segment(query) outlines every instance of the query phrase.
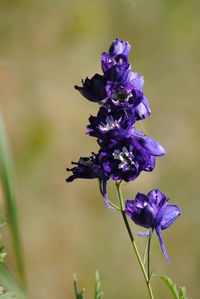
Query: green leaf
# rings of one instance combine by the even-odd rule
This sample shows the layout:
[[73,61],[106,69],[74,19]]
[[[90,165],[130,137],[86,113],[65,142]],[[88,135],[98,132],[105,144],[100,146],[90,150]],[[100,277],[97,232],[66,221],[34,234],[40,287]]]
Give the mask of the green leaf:
[[95,299],[102,299],[103,297],[103,293],[104,292],[100,291],[100,285],[101,285],[99,276],[99,272],[97,270],[96,272],[96,276],[95,291]]
[[172,278],[170,278],[166,276],[160,276],[160,277],[165,283],[168,287],[173,295],[175,299],[179,299],[179,296],[176,286],[171,279]]
[[22,246],[21,243],[19,227],[18,218],[14,188],[13,179],[14,181],[12,158],[10,151],[9,145],[5,128],[0,110],[0,174],[2,187],[4,195],[4,198],[6,206],[8,221],[9,221],[15,256],[18,271],[21,283],[25,288],[26,283],[25,282],[25,276],[23,260]]
[[85,297],[84,298],[85,294],[85,289],[82,289],[81,293],[78,293],[77,283],[76,276],[74,273],[74,287],[76,298],[77,299],[84,299]]
[[[19,286],[14,278],[9,272],[5,265],[4,264],[0,264],[0,283],[7,291],[12,292],[12,294],[16,294],[14,295],[19,299],[27,299],[27,298],[24,293],[20,286]],[[0,294],[0,299],[5,299],[15,298],[13,297],[4,297],[2,298],[1,296],[5,295],[5,294],[2,295],[1,295]],[[10,295],[8,296],[11,296],[11,293],[7,293]],[[1,290],[2,292],[2,289]]]
[[8,293],[5,293],[1,295],[0,294],[0,299],[16,299],[15,295],[13,294],[15,293],[10,292],[6,292]]
[[169,288],[175,299],[188,299],[187,295],[186,294],[186,288],[184,287],[180,287],[179,289],[179,293],[177,290],[176,286],[171,279],[172,278],[170,278],[166,276],[159,276],[166,284]]
[[180,287],[179,292],[179,298],[182,299],[188,299],[187,295],[186,294],[186,289],[183,285],[183,287]]

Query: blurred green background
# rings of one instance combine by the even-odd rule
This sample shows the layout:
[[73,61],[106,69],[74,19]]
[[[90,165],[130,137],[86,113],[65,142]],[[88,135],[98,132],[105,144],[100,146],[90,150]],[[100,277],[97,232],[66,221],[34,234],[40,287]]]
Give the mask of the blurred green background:
[[[168,266],[160,249],[158,239],[154,237],[152,247],[152,258],[153,272],[170,275],[178,286],[185,284],[190,298],[199,298],[200,288],[200,210],[199,187],[200,172],[199,157],[200,135],[199,96],[200,54],[200,0],[100,0],[71,1],[57,0],[0,0],[0,102],[14,157],[17,187],[18,203],[24,248],[30,298],[55,299],[74,298],[73,283],[73,272],[77,274],[80,287],[87,287],[87,298],[93,298],[93,290],[95,270],[99,270],[106,298],[125,299],[133,298],[142,299],[148,296],[144,282],[121,218],[120,213],[107,210],[99,193],[97,181],[77,181],[71,184],[65,184],[66,173],[65,169],[69,162],[98,149],[95,140],[85,135],[89,115],[97,112],[98,108],[96,104],[84,100],[72,87],[76,84],[80,84],[81,79],[101,71],[100,64],[101,52],[108,49],[112,40],[118,37],[129,41],[131,46],[130,60],[134,69],[145,78],[144,91],[149,100],[153,116],[143,122],[146,133],[155,138],[168,149],[166,157],[158,160],[156,170],[152,173],[142,173],[136,182],[122,185],[125,198],[133,198],[138,191],[145,193],[157,186],[182,208],[182,215],[173,226],[163,233],[164,240],[171,262]],[[166,287],[157,277],[152,282],[156,298],[171,298]],[[7,228],[3,228],[8,252],[7,261],[14,270],[13,260]],[[116,194],[111,183],[108,194],[115,200]],[[143,248],[144,241],[138,238],[139,246]],[[135,233],[140,229],[133,225]],[[3,209],[2,194],[0,204]]]

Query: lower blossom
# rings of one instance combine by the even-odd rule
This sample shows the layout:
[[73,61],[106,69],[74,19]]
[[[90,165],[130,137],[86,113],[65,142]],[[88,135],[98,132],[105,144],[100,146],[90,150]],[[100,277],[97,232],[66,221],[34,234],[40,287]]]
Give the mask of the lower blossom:
[[[178,217],[181,213],[180,208],[176,205],[172,205],[168,204],[169,198],[166,197],[165,194],[161,193],[158,189],[153,189],[155,190],[150,191],[147,195],[139,193],[136,196],[134,200],[126,200],[125,212],[136,224],[146,228],[150,228],[154,231],[155,230],[158,236],[160,243],[161,248],[165,256],[168,263],[169,263],[169,259],[163,242],[162,235],[161,231],[169,227]],[[139,235],[148,235],[148,231],[147,233],[142,233]]]

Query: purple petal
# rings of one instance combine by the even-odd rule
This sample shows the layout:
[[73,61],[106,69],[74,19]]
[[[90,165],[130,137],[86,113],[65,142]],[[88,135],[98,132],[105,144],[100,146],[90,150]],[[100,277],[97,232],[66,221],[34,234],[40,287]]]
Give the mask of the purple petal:
[[157,156],[165,155],[166,153],[166,152],[163,146],[158,143],[155,139],[145,136],[144,136],[142,132],[138,131],[134,128],[133,127],[130,131],[129,129],[130,135],[131,135],[137,138],[137,139],[144,148],[147,149],[150,154],[150,155]]
[[139,76],[137,72],[130,71],[128,75],[127,80],[129,82],[133,85],[134,89],[136,89],[142,91],[142,90],[144,83],[144,78],[143,76]]
[[144,170],[144,171],[151,172],[154,170],[155,166],[155,157],[153,156],[151,156],[149,160],[149,164],[147,166]]
[[145,105],[144,105],[142,101],[135,109],[137,117],[139,118],[137,119],[145,119],[148,113],[148,112]]
[[[158,218],[158,220],[162,230],[167,228],[178,218],[181,213],[181,212],[180,208],[176,205],[164,205],[161,209],[156,217],[156,222]],[[160,218],[160,222],[159,220]]]
[[149,236],[150,232],[148,229],[147,231],[143,232],[139,232],[138,235],[139,236],[144,237]]
[[165,248],[164,245],[162,237],[161,229],[162,228],[158,227],[155,229],[159,239],[161,248],[164,254],[168,264],[170,263],[168,262],[170,262]]
[[151,111],[148,100],[144,95],[143,102],[144,106],[146,107],[147,113],[150,117],[151,114]]
[[112,55],[119,55],[121,54],[127,57],[127,59],[129,54],[130,48],[130,44],[128,42],[121,40],[120,41],[117,37],[113,42],[109,50],[109,53]]
[[166,152],[163,146],[160,145],[156,140],[149,137],[143,136],[138,138],[141,142],[145,149],[146,148],[148,150],[151,155],[156,156],[161,156],[166,154]]
[[161,193],[159,189],[154,189],[150,191],[147,195],[147,196],[149,200],[149,201],[157,203],[155,204],[161,208],[164,204],[164,203],[168,201],[164,193]]

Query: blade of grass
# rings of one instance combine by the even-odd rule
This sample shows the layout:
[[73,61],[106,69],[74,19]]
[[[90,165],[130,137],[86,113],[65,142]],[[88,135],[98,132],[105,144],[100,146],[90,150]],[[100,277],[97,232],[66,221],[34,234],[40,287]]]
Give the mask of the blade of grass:
[[16,298],[21,299],[27,299],[23,291],[19,286],[4,264],[0,264],[0,283],[6,290],[10,291],[15,294]]
[[13,188],[13,175],[12,160],[6,132],[3,121],[2,116],[0,110],[0,172],[1,180],[4,196],[5,203],[7,212],[8,221],[9,221],[12,240],[15,254],[15,258],[18,272],[21,285],[25,288],[26,286],[25,274],[23,261],[23,257],[21,241],[20,236],[18,220],[15,195]]

